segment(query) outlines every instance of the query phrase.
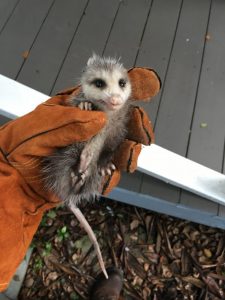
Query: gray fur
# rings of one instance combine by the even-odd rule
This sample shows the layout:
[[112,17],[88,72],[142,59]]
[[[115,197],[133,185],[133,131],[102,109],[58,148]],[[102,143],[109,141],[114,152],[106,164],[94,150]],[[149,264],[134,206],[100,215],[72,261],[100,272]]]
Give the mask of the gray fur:
[[[94,200],[101,193],[103,178],[98,169],[107,165],[113,158],[114,152],[125,138],[127,133],[126,125],[129,118],[130,102],[126,100],[123,106],[118,110],[114,111],[110,111],[95,99],[86,99],[85,95],[82,91],[77,97],[71,99],[71,106],[77,106],[82,101],[89,101],[93,103],[95,110],[102,110],[106,112],[108,118],[105,127],[95,136],[87,142],[79,142],[64,148],[59,149],[52,155],[44,159],[43,164],[44,182],[46,187],[56,193],[60,199],[70,205],[76,205],[81,201],[88,200],[86,201]],[[120,72],[122,76],[129,80],[125,69],[116,59],[103,59],[95,55],[88,60],[88,63],[82,77],[83,84],[90,84],[89,81],[95,78],[95,72],[103,70],[109,73],[113,72],[115,69]],[[88,167],[88,174],[83,185],[78,192],[74,192],[74,187],[71,178],[71,171],[78,175],[78,168],[81,154],[84,149],[91,152],[93,156]]]

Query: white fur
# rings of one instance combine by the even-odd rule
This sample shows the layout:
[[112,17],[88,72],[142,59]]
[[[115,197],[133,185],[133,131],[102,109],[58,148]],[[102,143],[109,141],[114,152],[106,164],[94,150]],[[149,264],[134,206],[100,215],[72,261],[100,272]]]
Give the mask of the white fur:
[[[131,95],[131,85],[128,77],[127,72],[123,66],[115,59],[109,58],[103,59],[98,56],[94,54],[88,61],[86,70],[82,76],[81,81],[82,89],[86,99],[90,99],[103,102],[107,105],[108,109],[112,110],[121,108]],[[103,79],[106,83],[106,87],[103,89],[97,88],[94,84],[90,83],[95,79]],[[120,79],[126,79],[126,86],[123,88],[120,87],[119,82]]]

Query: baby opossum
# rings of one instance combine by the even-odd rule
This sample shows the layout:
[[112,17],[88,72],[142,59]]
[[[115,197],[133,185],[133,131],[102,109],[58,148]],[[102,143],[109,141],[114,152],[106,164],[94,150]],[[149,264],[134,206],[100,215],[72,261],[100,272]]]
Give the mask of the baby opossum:
[[68,205],[84,227],[95,246],[102,269],[107,277],[100,251],[94,234],[81,212],[77,207],[77,204],[82,201],[88,201],[96,198],[101,192],[104,177],[111,174],[117,168],[112,162],[114,152],[125,138],[127,133],[127,125],[131,104],[128,100],[131,95],[131,84],[128,77],[127,71],[118,60],[110,58],[102,58],[94,54],[88,61],[81,78],[81,90],[79,94],[69,100],[70,105],[78,107],[83,110],[97,110],[104,111],[107,115],[107,123],[101,131],[88,141],[84,142],[79,142],[64,148],[59,149],[52,155],[44,159],[44,165],[43,169],[45,181],[45,186],[53,191],[64,202]]

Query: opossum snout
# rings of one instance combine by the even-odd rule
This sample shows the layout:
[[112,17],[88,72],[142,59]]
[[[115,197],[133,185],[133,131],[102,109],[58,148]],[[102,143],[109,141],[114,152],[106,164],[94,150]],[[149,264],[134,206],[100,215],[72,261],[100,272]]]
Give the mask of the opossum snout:
[[108,107],[113,110],[119,109],[124,103],[124,101],[120,95],[115,94],[110,96],[109,97],[107,100]]
[[122,104],[123,100],[122,102],[122,99],[120,95],[114,95],[109,98],[109,102],[113,105],[118,105]]

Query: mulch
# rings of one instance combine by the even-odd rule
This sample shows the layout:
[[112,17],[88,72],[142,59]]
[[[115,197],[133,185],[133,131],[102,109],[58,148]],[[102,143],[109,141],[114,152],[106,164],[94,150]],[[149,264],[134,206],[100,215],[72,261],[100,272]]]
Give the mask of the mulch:
[[[80,207],[97,236],[106,266],[116,266],[122,268],[124,275],[124,286],[123,293],[124,299],[174,300],[179,299],[216,300],[225,299],[225,234],[223,230],[205,226],[159,214],[143,209],[102,198],[99,202]],[[36,299],[88,299],[89,289],[100,270],[94,249],[83,229],[70,211],[63,206],[46,213],[32,243],[33,251],[25,279],[19,296],[20,300]]]

